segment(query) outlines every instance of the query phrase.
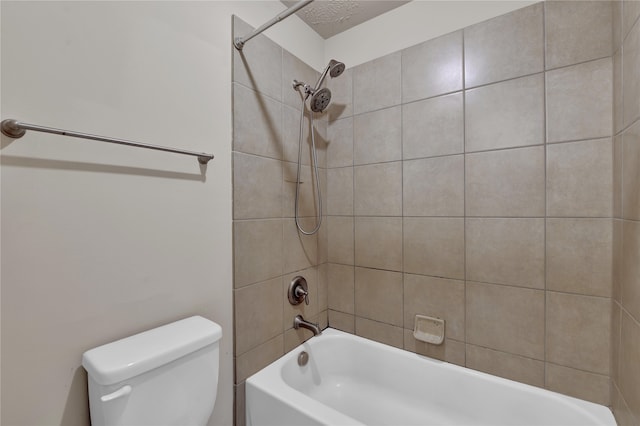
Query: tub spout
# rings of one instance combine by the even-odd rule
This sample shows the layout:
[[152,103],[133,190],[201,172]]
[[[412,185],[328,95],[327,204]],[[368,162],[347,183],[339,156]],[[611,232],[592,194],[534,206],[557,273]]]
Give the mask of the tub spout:
[[307,321],[301,316],[303,315],[297,315],[294,319],[294,323],[293,325],[295,329],[297,329],[301,327],[309,330],[313,332],[314,336],[319,335],[323,332],[320,329],[318,324],[315,324]]

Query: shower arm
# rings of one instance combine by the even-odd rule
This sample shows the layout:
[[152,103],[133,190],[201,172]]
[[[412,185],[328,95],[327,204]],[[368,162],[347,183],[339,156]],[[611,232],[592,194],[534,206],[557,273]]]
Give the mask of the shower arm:
[[288,17],[309,4],[315,0],[302,0],[297,3],[279,14],[275,17],[255,30],[250,34],[246,36],[242,37],[236,37],[233,43],[236,49],[242,51],[245,43],[261,33],[272,26]]
[[326,77],[326,76],[330,69],[331,65],[330,63],[324,70],[317,82],[316,85],[311,93],[315,93],[319,89],[323,82]]

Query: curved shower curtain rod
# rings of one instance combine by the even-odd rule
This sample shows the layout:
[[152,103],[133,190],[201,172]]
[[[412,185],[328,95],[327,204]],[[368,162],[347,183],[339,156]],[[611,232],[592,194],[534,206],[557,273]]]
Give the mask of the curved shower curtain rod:
[[243,48],[245,43],[254,37],[258,35],[275,24],[283,20],[309,4],[315,0],[302,0],[297,3],[284,11],[272,19],[255,30],[250,34],[246,36],[242,37],[236,37],[233,43],[236,49],[241,51]]

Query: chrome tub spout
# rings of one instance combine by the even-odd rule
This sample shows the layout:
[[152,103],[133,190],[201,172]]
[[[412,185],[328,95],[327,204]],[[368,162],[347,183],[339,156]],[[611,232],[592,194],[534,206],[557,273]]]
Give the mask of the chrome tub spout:
[[315,324],[307,321],[301,316],[303,315],[297,315],[294,319],[294,323],[293,325],[295,329],[304,328],[309,330],[313,332],[314,336],[320,335],[322,332],[320,329],[318,324]]

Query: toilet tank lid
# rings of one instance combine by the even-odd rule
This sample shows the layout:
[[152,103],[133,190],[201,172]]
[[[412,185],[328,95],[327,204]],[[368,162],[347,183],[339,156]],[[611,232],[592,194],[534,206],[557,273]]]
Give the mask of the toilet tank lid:
[[86,351],[83,355],[82,364],[94,381],[102,385],[109,385],[123,381],[161,366],[218,341],[222,335],[221,327],[217,324],[200,316],[193,316],[110,343]]

